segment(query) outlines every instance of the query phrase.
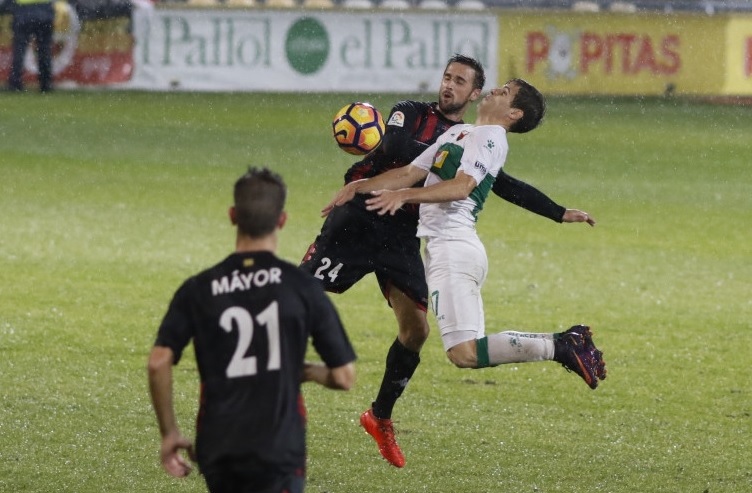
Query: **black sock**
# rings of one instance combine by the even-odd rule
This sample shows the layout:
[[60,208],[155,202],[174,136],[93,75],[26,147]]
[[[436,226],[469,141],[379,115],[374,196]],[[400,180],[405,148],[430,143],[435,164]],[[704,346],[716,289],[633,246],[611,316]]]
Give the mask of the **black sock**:
[[378,395],[372,406],[373,412],[376,417],[382,419],[391,419],[392,410],[397,400],[401,395],[415,371],[420,361],[419,353],[409,350],[400,343],[396,338],[387,355],[385,371]]

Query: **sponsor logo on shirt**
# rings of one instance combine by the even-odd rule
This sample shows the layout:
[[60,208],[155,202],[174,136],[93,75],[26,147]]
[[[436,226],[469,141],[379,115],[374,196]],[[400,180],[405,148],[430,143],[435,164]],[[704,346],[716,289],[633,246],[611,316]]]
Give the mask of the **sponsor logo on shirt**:
[[392,115],[387,123],[387,125],[393,126],[402,127],[404,126],[404,115],[401,111],[397,111],[392,114]]
[[487,172],[487,167],[482,163],[478,161],[477,160],[474,164],[474,168],[479,170],[483,172],[482,173],[486,174]]
[[491,140],[489,139],[486,144],[485,147],[490,150],[494,148],[495,147],[495,143]]

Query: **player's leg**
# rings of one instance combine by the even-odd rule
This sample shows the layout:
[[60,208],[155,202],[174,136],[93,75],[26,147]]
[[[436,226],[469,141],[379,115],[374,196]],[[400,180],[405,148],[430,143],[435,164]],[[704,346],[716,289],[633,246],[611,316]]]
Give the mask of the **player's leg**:
[[[8,83],[9,89],[19,91],[23,90],[23,68],[25,52],[30,40],[31,34],[28,24],[22,16],[14,13],[12,24],[13,35],[12,46],[12,63]],[[24,7],[14,7],[19,10]]]
[[487,259],[484,247],[477,237],[450,239],[431,238],[427,242],[425,252],[425,265],[432,309],[434,313],[448,359],[456,366],[462,368],[477,368],[476,340],[484,336],[485,326],[483,301],[481,295],[481,289],[487,274]]
[[486,256],[481,243],[475,239],[464,238],[456,240],[431,239],[426,246],[426,270],[432,303],[447,356],[452,363],[461,368],[482,368],[501,364],[553,360],[581,376],[593,390],[598,384],[598,379],[605,379],[606,371],[601,352],[593,344],[590,329],[584,326],[575,326],[562,333],[534,333],[514,331],[506,331],[484,336],[483,305],[480,290],[485,277]]
[[371,407],[361,415],[361,424],[376,441],[382,456],[395,467],[404,467],[405,458],[395,439],[393,425],[391,419],[393,408],[404,391],[420,363],[419,352],[428,336],[429,330],[424,307],[396,288],[390,288],[388,298],[398,320],[399,334],[392,344],[387,354],[384,373],[378,394]]
[[52,56],[53,34],[54,11],[51,4],[45,4],[40,7],[49,10],[49,18],[40,19],[35,28],[35,32],[37,55],[37,59],[39,71],[39,79],[40,91],[45,92],[52,90]]
[[419,353],[429,334],[429,326],[426,317],[427,286],[419,249],[421,243],[412,235],[401,238],[392,230],[393,241],[380,251],[376,274],[383,293],[392,308],[398,323],[398,335],[388,350],[383,378],[376,399],[372,402],[372,407],[361,415],[361,424],[376,441],[383,457],[396,467],[403,467],[405,462],[404,456],[396,442],[391,418],[394,406],[404,391],[420,363]]
[[427,303],[427,287],[424,268],[420,253],[420,242],[414,235],[414,230],[408,229],[390,228],[391,240],[378,251],[376,276],[382,291],[394,313],[398,324],[398,334],[387,354],[385,370],[378,396],[373,404],[373,411],[377,418],[389,419],[396,402],[408,384],[420,362],[419,354],[429,334],[429,325],[426,317]]
[[420,362],[419,353],[429,334],[429,327],[424,308],[398,289],[392,287],[389,291],[388,298],[396,317],[399,330],[398,336],[391,345],[387,355],[384,375],[378,395],[372,406],[376,417],[390,420],[394,406],[412,377]]

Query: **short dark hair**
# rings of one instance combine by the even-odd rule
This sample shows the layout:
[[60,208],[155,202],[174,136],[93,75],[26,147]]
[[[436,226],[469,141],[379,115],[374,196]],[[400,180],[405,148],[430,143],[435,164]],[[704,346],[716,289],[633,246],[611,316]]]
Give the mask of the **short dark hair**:
[[526,133],[536,128],[543,119],[546,111],[546,104],[545,99],[541,93],[536,88],[526,81],[517,77],[508,81],[507,84],[513,83],[518,87],[518,91],[512,103],[512,107],[523,111],[523,117],[510,126],[509,132],[514,133]]
[[486,78],[484,68],[480,62],[474,58],[464,55],[458,54],[454,54],[447,63],[445,70],[453,63],[459,63],[471,67],[475,73],[475,78],[473,82],[473,87],[482,90],[485,84]]
[[236,213],[236,223],[240,232],[253,238],[260,238],[273,232],[284,209],[287,191],[286,186],[281,176],[266,168],[249,167],[247,172],[238,179],[234,186],[234,205]]

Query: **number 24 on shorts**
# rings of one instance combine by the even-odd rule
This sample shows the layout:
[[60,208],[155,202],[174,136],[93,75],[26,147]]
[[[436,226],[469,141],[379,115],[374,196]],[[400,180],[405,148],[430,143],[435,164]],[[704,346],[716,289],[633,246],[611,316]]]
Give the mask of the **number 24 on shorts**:
[[332,265],[332,261],[327,257],[321,258],[321,266],[315,270],[314,277],[319,279],[324,280],[326,275],[329,278],[331,282],[335,281],[341,268],[343,267],[343,263],[338,263],[337,265],[330,269]]

